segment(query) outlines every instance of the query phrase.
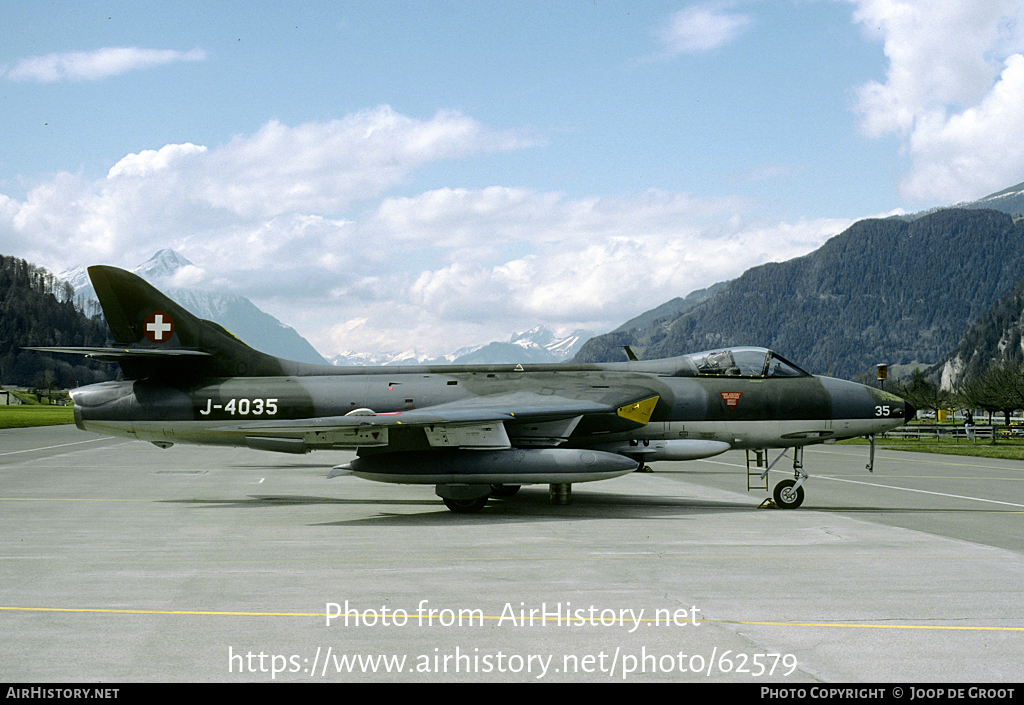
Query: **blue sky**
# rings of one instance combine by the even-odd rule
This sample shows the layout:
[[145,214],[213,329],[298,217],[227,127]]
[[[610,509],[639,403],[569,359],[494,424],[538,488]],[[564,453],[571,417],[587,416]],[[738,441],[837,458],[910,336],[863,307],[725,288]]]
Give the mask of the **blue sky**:
[[13,3],[0,30],[0,250],[54,270],[97,263],[133,267],[162,247],[173,247],[196,264],[175,283],[243,293],[309,338],[321,352],[414,350],[428,356],[500,338],[541,324],[562,332],[578,327],[606,330],[669,299],[738,275],[755,264],[806,254],[857,219],[977,198],[1024,180],[1024,13],[1017,2],[941,0],[927,5],[891,0],[740,0],[716,2],[375,1],[316,3]]

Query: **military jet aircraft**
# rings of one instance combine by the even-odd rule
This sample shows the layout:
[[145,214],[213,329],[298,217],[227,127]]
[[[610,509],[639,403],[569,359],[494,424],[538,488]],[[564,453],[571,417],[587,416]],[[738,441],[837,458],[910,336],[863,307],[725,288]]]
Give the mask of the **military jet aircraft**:
[[[780,481],[773,490],[776,507],[797,508],[804,497],[803,447],[810,444],[874,434],[902,425],[916,414],[913,405],[896,396],[861,384],[810,374],[768,349],[753,347],[728,348],[661,360],[629,360],[622,363],[371,367],[331,367],[288,361],[252,349],[216,323],[199,319],[134,274],[108,266],[92,266],[88,271],[118,348],[34,348],[42,351],[80,354],[121,365],[124,381],[95,384],[72,390],[76,425],[83,430],[150,441],[163,449],[177,443],[212,444],[294,453],[338,449],[357,450],[357,458],[330,471],[383,482],[432,485],[452,512],[479,512],[491,496],[511,496],[523,484],[549,484],[553,504],[568,503],[572,484],[627,475],[651,462],[708,458],[732,449],[748,449],[748,474],[768,475],[765,449],[794,449],[793,478]],[[750,452],[757,460],[751,473]]]

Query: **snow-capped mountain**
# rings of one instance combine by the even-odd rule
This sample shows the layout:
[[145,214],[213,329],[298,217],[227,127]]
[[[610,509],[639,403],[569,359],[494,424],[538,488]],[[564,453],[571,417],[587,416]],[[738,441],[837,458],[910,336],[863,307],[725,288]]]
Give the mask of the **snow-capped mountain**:
[[[295,330],[262,311],[243,296],[212,293],[189,288],[175,287],[172,282],[187,276],[187,268],[196,266],[173,249],[163,249],[131,271],[148,281],[195,315],[218,323],[254,348],[282,358],[319,364],[328,362]],[[501,364],[561,362],[572,358],[584,343],[596,334],[592,331],[578,330],[560,338],[544,327],[539,326],[525,332],[513,334],[507,341],[461,348],[439,357],[430,357],[413,350],[385,353],[344,352],[331,358],[330,364],[345,366],[413,365],[434,364]],[[80,267],[62,273],[58,276],[74,286],[76,299],[82,302],[96,298],[85,268]]]
[[452,361],[457,364],[495,364],[527,362],[532,363],[541,363],[560,362],[572,358],[585,341],[596,333],[589,331],[575,331],[566,337],[557,337],[550,331],[541,325],[528,331],[512,335],[508,342],[493,342],[472,351],[460,355]]
[[386,365],[451,364],[505,364],[528,363],[554,363],[571,359],[586,340],[594,336],[595,332],[578,330],[560,338],[544,327],[538,326],[528,331],[512,335],[508,341],[462,348],[437,358],[431,358],[409,351],[398,353],[367,354],[345,352],[330,359],[333,364],[342,366],[363,365],[369,366]]
[[903,220],[912,221],[937,212],[951,208],[972,210],[989,209],[1004,212],[1015,218],[1024,215],[1024,182],[989,195],[977,200],[961,202],[950,206],[939,206],[923,211],[897,216]]
[[963,204],[971,208],[990,208],[1008,213],[1015,217],[1024,214],[1024,182],[992,194],[969,204]]
[[160,281],[170,279],[187,267],[195,267],[194,264],[172,249],[166,248],[157,252],[150,259],[136,267],[132,272],[149,281]]
[[[216,322],[252,347],[266,353],[291,360],[320,364],[328,363],[308,342],[293,329],[261,310],[247,298],[236,295],[213,293],[167,285],[184,269],[195,265],[171,249],[163,249],[131,271],[155,286],[196,316]],[[75,289],[77,301],[95,300],[95,294],[85,269],[80,267],[60,274],[60,278],[71,283]]]

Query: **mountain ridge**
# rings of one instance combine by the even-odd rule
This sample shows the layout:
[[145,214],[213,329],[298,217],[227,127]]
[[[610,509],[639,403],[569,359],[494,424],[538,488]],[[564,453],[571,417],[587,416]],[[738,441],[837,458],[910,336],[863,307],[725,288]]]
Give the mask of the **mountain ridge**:
[[344,366],[411,365],[444,364],[483,364],[554,363],[571,359],[588,339],[596,334],[592,331],[576,330],[566,336],[559,337],[543,326],[537,326],[527,331],[512,334],[507,341],[496,341],[481,345],[464,347],[443,356],[431,358],[409,351],[398,353],[367,353],[345,352],[331,358],[331,364]]
[[633,330],[616,332],[592,338],[575,357],[580,363],[623,359],[619,346],[629,344],[645,358],[667,357],[704,349],[743,344],[768,346],[813,372],[852,377],[881,363],[894,364],[941,360],[956,345],[967,326],[990,309],[1001,296],[1017,283],[1024,268],[1024,226],[1002,211],[945,209],[909,222],[899,219],[863,219],[807,255],[780,263],[770,263],[754,267],[693,308]]
[[930,370],[930,374],[938,377],[940,389],[951,390],[957,389],[964,380],[981,376],[994,363],[1009,362],[1019,365],[1024,363],[1024,276],[1012,289],[1000,298],[990,310],[971,324],[956,346],[945,359]]

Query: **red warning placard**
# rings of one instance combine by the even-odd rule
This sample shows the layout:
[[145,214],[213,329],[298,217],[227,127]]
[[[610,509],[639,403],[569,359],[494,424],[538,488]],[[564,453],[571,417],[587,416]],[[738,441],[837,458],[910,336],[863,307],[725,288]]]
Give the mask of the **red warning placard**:
[[730,410],[734,409],[742,395],[742,392],[721,392],[720,394]]

